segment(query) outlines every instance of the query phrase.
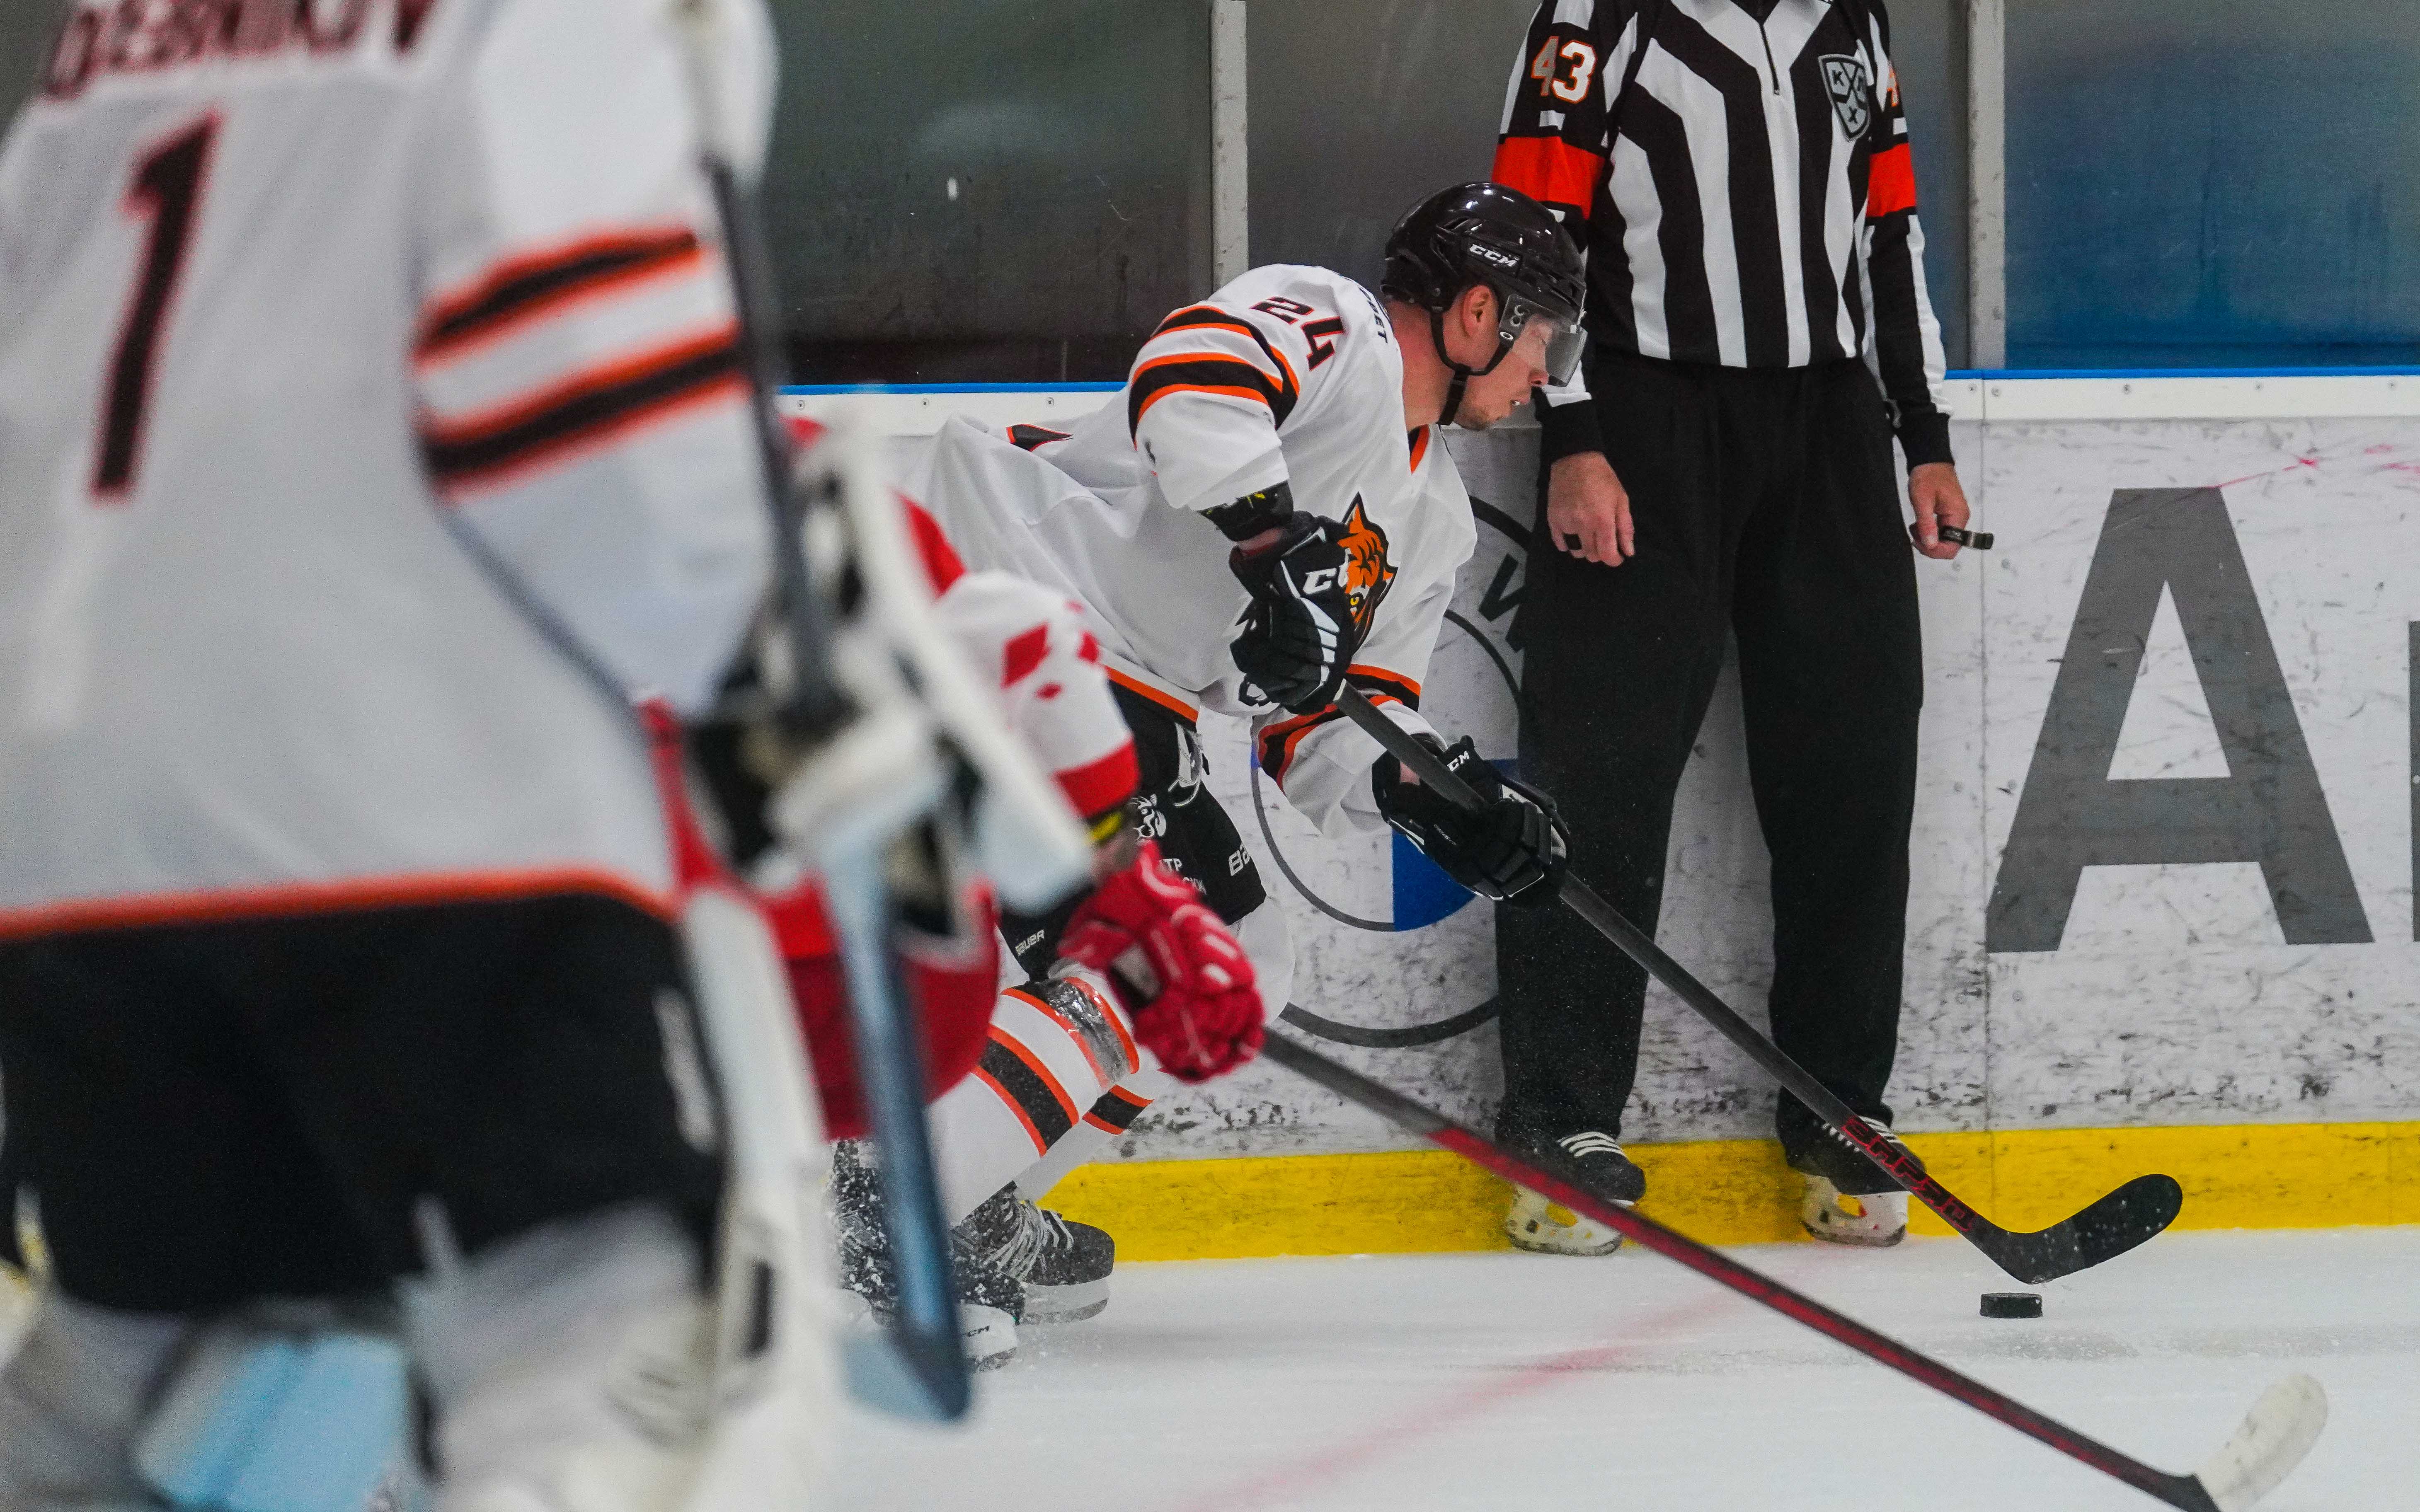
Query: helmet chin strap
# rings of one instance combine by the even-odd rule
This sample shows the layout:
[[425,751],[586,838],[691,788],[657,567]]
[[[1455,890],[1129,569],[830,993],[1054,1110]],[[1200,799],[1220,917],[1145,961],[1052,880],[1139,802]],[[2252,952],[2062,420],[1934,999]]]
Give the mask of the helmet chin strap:
[[1452,375],[1438,423],[1457,425],[1459,413],[1471,378],[1491,374],[1499,366],[1512,347],[1499,336],[1497,351],[1486,367],[1475,370],[1454,360],[1447,351],[1442,310],[1431,310],[1433,344],[1438,357],[1449,368]]

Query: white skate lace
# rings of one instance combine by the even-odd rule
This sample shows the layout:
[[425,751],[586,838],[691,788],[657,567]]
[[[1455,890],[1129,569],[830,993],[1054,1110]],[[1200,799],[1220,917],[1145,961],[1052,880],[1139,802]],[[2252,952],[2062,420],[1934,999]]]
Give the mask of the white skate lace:
[[1608,1154],[1626,1161],[1626,1152],[1611,1136],[1597,1131],[1589,1131],[1562,1137],[1559,1142],[1565,1151],[1575,1158],[1590,1154]]
[[1073,1249],[1075,1241],[1064,1219],[1030,1200],[1020,1199],[1016,1202],[1018,1219],[1015,1232],[991,1253],[993,1261],[1017,1276],[1030,1275],[1047,1253]]

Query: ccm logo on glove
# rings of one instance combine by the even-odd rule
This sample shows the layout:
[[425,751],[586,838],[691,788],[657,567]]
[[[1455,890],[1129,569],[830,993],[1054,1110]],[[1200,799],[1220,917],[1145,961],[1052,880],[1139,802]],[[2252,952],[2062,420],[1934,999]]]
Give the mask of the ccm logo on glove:
[[1346,528],[1339,522],[1296,512],[1274,526],[1276,536],[1254,550],[1236,548],[1230,556],[1231,569],[1250,595],[1239,635],[1230,645],[1235,663],[1248,681],[1248,690],[1296,713],[1315,712],[1331,702],[1357,643],[1348,586],[1351,559],[1341,542]]
[[1373,792],[1382,815],[1454,881],[1479,896],[1528,906],[1552,902],[1567,868],[1568,834],[1551,797],[1501,776],[1494,766],[1480,758],[1467,737],[1449,749],[1425,733],[1416,738],[1439,752],[1449,769],[1476,791],[1483,802],[1479,809],[1463,809],[1425,786],[1403,778],[1400,762],[1383,756],[1373,771]]

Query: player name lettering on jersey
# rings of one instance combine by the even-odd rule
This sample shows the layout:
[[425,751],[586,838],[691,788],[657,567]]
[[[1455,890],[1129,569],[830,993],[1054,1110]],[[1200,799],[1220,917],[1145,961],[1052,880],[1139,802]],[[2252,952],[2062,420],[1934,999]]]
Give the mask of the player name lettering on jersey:
[[146,75],[214,62],[347,54],[380,39],[391,39],[396,54],[410,54],[440,0],[107,0],[80,7],[62,29],[44,75],[44,97],[56,100],[75,98],[97,77]]

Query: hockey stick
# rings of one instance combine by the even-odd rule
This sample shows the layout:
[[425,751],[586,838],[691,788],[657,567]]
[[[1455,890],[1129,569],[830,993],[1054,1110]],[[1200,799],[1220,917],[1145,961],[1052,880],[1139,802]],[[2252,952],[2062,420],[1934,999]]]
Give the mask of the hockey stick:
[[2071,1458],[2185,1512],[2243,1512],[2283,1480],[2306,1456],[2326,1422],[2326,1394],[2312,1377],[2293,1374],[2270,1388],[2218,1453],[2193,1474],[2174,1474],[2136,1460],[1626,1207],[1590,1195],[1575,1166],[1555,1153],[1522,1159],[1421,1104],[1283,1035],[1271,1034],[1262,1054],[1344,1099],[1518,1185],[1531,1189],[1699,1273]]
[[[885,1156],[884,1211],[900,1297],[892,1340],[897,1369],[918,1414],[948,1422],[963,1416],[972,1400],[952,1280],[950,1241],[924,1116],[925,1077],[912,1012],[890,955],[892,907],[880,865],[880,837],[862,825],[835,837],[823,858],[832,921],[843,944],[851,1034],[876,1137]],[[858,709],[833,678],[830,605],[812,579],[789,440],[773,404],[780,362],[770,317],[776,309],[770,259],[736,165],[721,85],[721,22],[714,0],[675,0],[675,21],[684,43],[702,163],[722,233],[774,549],[776,655],[764,656],[775,719],[792,744],[849,761],[864,749],[874,713]],[[748,1266],[746,1188],[736,1188],[726,1221],[719,1295],[724,1307],[748,1306],[770,1319],[786,1310],[782,1300],[758,1295],[774,1273]],[[720,1367],[727,1377],[745,1374],[726,1347]]]
[[1011,906],[1041,913],[1090,876],[1092,843],[1068,805],[1026,749],[1010,738],[954,644],[939,629],[898,500],[873,463],[865,439],[845,424],[834,424],[799,469],[819,539],[845,540],[857,605],[833,638],[834,665],[865,713],[814,751],[768,805],[768,821],[792,850],[814,860],[845,960],[852,1039],[874,1116],[885,1222],[899,1266],[903,1324],[910,1263],[902,1226],[932,1242],[946,1334],[907,1329],[887,1356],[852,1343],[851,1385],[861,1400],[901,1415],[955,1417],[965,1407],[935,1394],[934,1384],[964,1376],[959,1322],[948,1282],[949,1239],[923,1108],[928,1083],[894,949],[893,882],[903,845],[920,828],[944,855],[967,855]]
[[[1846,1140],[2010,1275],[2030,1285],[2044,1282],[2104,1262],[2145,1242],[2165,1229],[2180,1211],[2183,1193],[2174,1179],[2161,1174],[2136,1178],[2064,1221],[2036,1233],[2012,1232],[1985,1219],[1931,1176],[1913,1153],[1887,1139],[1659,948],[1650,935],[1634,925],[1576,877],[1565,876],[1559,900],[1673,992]],[[1453,803],[1476,809],[1481,801],[1434,752],[1388,717],[1357,689],[1346,684],[1338,692],[1337,707],[1425,783]]]

